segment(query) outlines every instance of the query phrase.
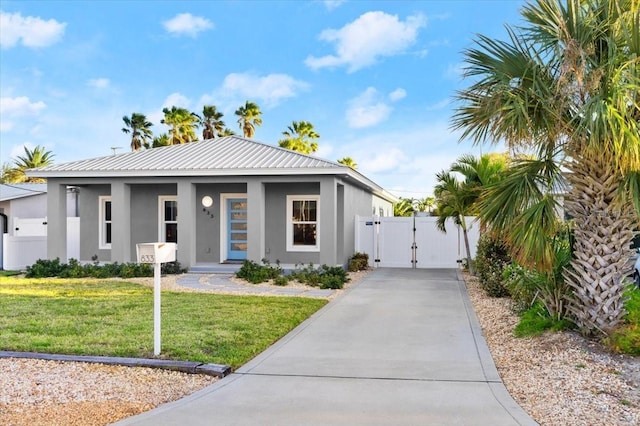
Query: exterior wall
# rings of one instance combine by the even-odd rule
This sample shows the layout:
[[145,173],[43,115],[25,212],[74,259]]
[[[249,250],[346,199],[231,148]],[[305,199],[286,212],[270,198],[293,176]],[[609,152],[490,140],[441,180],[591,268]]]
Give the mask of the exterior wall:
[[110,195],[110,185],[107,184],[103,185],[95,185],[85,186],[81,188],[79,196],[79,209],[81,213],[80,230],[80,261],[92,261],[92,256],[97,255],[99,261],[111,261],[111,250],[103,250],[99,249],[99,196]]
[[[373,199],[372,203],[373,209],[372,208],[373,215],[383,216],[386,217],[390,217],[394,216],[393,203],[392,203],[374,195],[372,195],[372,199]],[[370,213],[366,214],[369,215]]]
[[[130,203],[131,215],[131,236],[130,245],[131,261],[136,261],[136,244],[140,243],[159,242],[159,202],[158,200],[160,196],[177,196],[177,188],[175,184],[164,184],[156,185],[144,184],[142,185],[130,185],[130,193],[131,199]],[[181,237],[178,233],[178,243]],[[177,212],[180,214],[180,207]]]
[[355,251],[355,219],[356,215],[361,216],[367,216],[371,214],[372,208],[372,195],[364,190],[350,185],[345,185],[344,210],[344,253],[341,262],[346,265],[348,259]]
[[[286,203],[287,195],[320,195],[320,187],[319,183],[267,183],[265,191],[266,214],[265,233],[265,258],[272,263],[279,261],[284,264],[293,264],[300,263],[307,264],[312,263],[317,265],[320,260],[320,254],[317,252],[287,252],[286,247],[286,228],[287,224],[286,209]],[[319,244],[322,251],[322,239]]]

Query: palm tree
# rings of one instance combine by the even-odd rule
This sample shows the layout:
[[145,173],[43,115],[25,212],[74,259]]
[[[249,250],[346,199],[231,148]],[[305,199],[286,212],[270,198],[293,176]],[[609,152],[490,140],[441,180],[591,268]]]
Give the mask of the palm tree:
[[350,157],[345,157],[336,161],[341,164],[342,164],[351,168],[355,170],[357,167],[357,163]]
[[144,146],[148,146],[148,140],[152,138],[152,132],[149,128],[154,125],[150,122],[149,122],[144,114],[138,113],[132,113],[130,117],[124,115],[122,119],[126,126],[122,128],[123,132],[127,134],[131,133],[131,151],[139,151]]
[[245,138],[252,138],[255,134],[255,127],[262,125],[261,112],[257,104],[247,100],[244,106],[239,107],[235,112],[235,115],[239,117],[238,119],[239,127],[242,131]]
[[423,212],[427,212],[431,213],[436,204],[436,200],[435,197],[425,197],[425,198],[417,200],[416,205],[418,211]]
[[170,108],[163,108],[164,118],[160,122],[171,127],[169,131],[170,135],[171,145],[188,143],[197,140],[196,132],[195,132],[198,122],[198,116],[184,108],[173,106]]
[[152,142],[152,146],[153,148],[171,145],[171,141],[168,134],[164,133],[154,138]]
[[281,133],[286,137],[279,141],[279,146],[283,148],[292,150],[306,154],[310,154],[316,152],[318,149],[318,145],[314,140],[321,136],[315,131],[312,123],[305,121],[301,121],[299,122],[293,121],[286,131]]
[[29,150],[26,146],[24,147],[25,155],[23,156],[18,156],[13,162],[13,167],[7,168],[3,165],[3,174],[2,179],[4,183],[39,183],[46,182],[46,179],[40,178],[27,177],[25,173],[26,169],[45,167],[52,164],[54,155],[51,151],[45,151],[44,147],[40,146],[36,146],[33,150]]
[[470,86],[456,95],[460,103],[453,117],[452,128],[462,130],[462,139],[470,138],[476,143],[504,140],[512,148],[524,147],[533,148],[537,158],[518,160],[505,180],[496,187],[483,203],[481,215],[492,227],[503,232],[519,263],[549,272],[554,264],[548,241],[554,231],[554,189],[564,179],[568,184],[564,208],[575,220],[574,258],[565,272],[565,278],[573,290],[569,308],[578,327],[585,334],[608,333],[621,322],[625,313],[623,293],[631,255],[631,241],[638,231],[640,204],[640,16],[640,3],[636,0],[603,0],[590,2],[579,0],[538,0],[523,7],[524,24],[516,28],[508,27],[509,41],[499,41],[480,35],[472,48],[466,51],[466,76],[475,79]]
[[394,204],[394,217],[409,217],[413,215],[414,210],[414,206],[415,200],[412,198],[404,198],[400,197],[400,201]]
[[232,136],[237,134],[232,130],[226,127],[225,127],[219,135],[221,137]]
[[225,126],[224,120],[222,122],[223,113],[217,111],[216,106],[210,105],[205,105],[203,108],[203,113],[202,117],[198,117],[200,126],[204,127],[202,132],[203,140],[212,139],[220,136],[224,132]]
[[438,217],[436,224],[439,230],[446,233],[446,223],[447,219],[452,218],[455,224],[459,226],[463,233],[469,271],[473,275],[475,273],[471,256],[470,246],[468,236],[469,225],[465,217],[475,215],[475,203],[478,198],[478,191],[473,182],[465,181],[459,181],[452,172],[444,170],[436,174],[436,185],[434,188],[434,194],[436,198],[436,214]]

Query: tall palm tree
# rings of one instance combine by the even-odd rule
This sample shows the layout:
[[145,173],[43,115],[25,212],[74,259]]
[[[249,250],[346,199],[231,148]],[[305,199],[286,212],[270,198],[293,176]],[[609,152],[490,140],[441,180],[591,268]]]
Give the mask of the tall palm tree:
[[212,139],[220,136],[224,132],[225,126],[224,120],[222,122],[223,113],[218,111],[217,110],[216,106],[210,105],[204,105],[203,110],[202,117],[198,116],[200,126],[204,127],[202,132],[203,140]]
[[449,218],[453,219],[454,223],[459,226],[463,234],[468,267],[471,274],[475,274],[472,260],[468,235],[469,224],[466,218],[475,214],[475,203],[478,198],[478,191],[476,186],[472,182],[462,181],[458,180],[452,172],[444,170],[436,174],[436,184],[434,188],[434,193],[436,200],[436,214],[438,217],[436,224],[439,230],[446,233],[446,222]]
[[513,171],[485,201],[482,216],[495,228],[502,230],[511,248],[520,248],[515,254],[520,263],[548,271],[553,267],[553,252],[548,247],[549,232],[553,232],[553,188],[564,178],[569,185],[565,198],[565,211],[575,218],[574,257],[564,276],[573,290],[570,306],[574,321],[584,334],[608,333],[621,322],[625,312],[623,294],[632,251],[630,247],[639,222],[640,200],[640,8],[638,0],[535,0],[522,9],[524,23],[516,28],[507,27],[510,40],[500,41],[479,35],[473,48],[466,51],[466,76],[474,78],[472,84],[457,95],[460,104],[453,117],[452,128],[462,130],[462,139],[470,138],[476,143],[503,140],[511,147],[532,147],[538,158],[517,161]]
[[314,130],[314,127],[312,123],[305,121],[301,121],[299,122],[293,121],[286,131],[281,133],[286,137],[279,141],[279,146],[283,148],[292,150],[306,154],[310,154],[316,152],[318,148],[318,144],[314,141],[321,136]]
[[357,163],[350,157],[344,157],[344,158],[337,160],[337,162],[344,165],[349,167],[353,169],[356,169],[357,167]]
[[145,115],[140,113],[132,113],[131,117],[125,116],[122,118],[125,125],[121,131],[127,134],[131,133],[131,151],[139,151],[143,146],[147,146],[149,141],[152,137],[152,131],[149,129],[154,125],[149,121],[148,121]]
[[173,106],[170,108],[163,108],[164,118],[160,122],[171,127],[169,131],[171,144],[183,144],[197,140],[196,131],[198,123],[198,116],[184,108]]
[[255,127],[262,125],[262,121],[261,117],[262,113],[258,105],[253,102],[247,100],[244,106],[239,107],[235,112],[235,115],[239,117],[238,122],[240,130],[242,130],[244,137],[252,139],[255,134]]
[[54,155],[51,151],[45,151],[44,147],[40,146],[36,146],[33,150],[29,150],[25,145],[24,150],[26,155],[20,156],[13,160],[13,167],[7,168],[3,167],[3,174],[2,179],[4,183],[39,183],[46,182],[46,179],[40,178],[26,177],[25,170],[34,168],[45,167],[52,164]]

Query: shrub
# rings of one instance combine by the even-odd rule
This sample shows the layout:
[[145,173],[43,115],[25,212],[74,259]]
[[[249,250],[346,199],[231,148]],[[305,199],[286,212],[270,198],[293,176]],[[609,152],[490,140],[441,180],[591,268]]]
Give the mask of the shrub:
[[58,276],[64,270],[64,265],[60,263],[60,259],[57,258],[52,260],[42,259],[38,259],[35,264],[26,267],[26,272],[25,276],[28,278],[35,278],[54,277]]
[[181,274],[187,272],[187,269],[181,267],[180,263],[177,261],[172,261],[174,262],[163,263],[161,267],[161,273],[164,275],[174,275]]
[[504,297],[509,295],[509,291],[505,285],[503,277],[504,270],[511,262],[506,245],[488,235],[484,234],[479,239],[477,247],[477,254],[474,264],[479,280],[481,286],[488,296],[493,297]]
[[516,337],[524,337],[540,335],[541,334],[548,330],[558,331],[567,329],[571,327],[571,323],[567,320],[554,318],[550,316],[542,303],[538,302],[523,313],[519,322],[514,329],[514,333]]
[[265,259],[262,259],[263,264],[261,265],[253,261],[247,260],[244,261],[242,267],[236,272],[236,276],[249,282],[256,284],[265,282],[271,279],[274,279],[283,274],[282,268],[278,265],[274,267]]
[[367,270],[369,265],[368,264],[369,256],[365,253],[356,252],[349,260],[348,264],[348,268],[349,272],[355,272],[365,270]]
[[304,284],[325,289],[341,289],[349,279],[347,273],[344,268],[338,266],[334,267],[323,265],[319,268],[315,268],[312,263],[307,266],[296,270],[291,273],[291,277]]
[[85,277],[100,278],[119,277],[126,278],[148,276],[153,276],[153,268],[148,264],[127,263],[123,264],[119,264],[116,262],[103,265],[99,265],[95,260],[93,264],[82,264],[76,259],[70,259],[68,264],[60,263],[59,257],[53,260],[38,260],[34,265],[26,267],[26,277],[31,278],[59,277],[64,278],[87,278]]
[[285,275],[281,275],[275,278],[274,279],[273,284],[279,286],[287,286],[289,282],[289,277]]

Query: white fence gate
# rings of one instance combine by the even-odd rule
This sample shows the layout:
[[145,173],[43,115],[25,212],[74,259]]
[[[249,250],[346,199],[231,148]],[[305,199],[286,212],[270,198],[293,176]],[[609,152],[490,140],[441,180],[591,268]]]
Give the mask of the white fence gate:
[[[362,217],[356,216],[356,235],[355,247],[356,251],[368,254],[370,267],[426,268],[455,268],[460,266],[459,261],[466,257],[466,253],[462,231],[451,219],[446,222],[446,234],[436,228],[436,217]],[[469,241],[472,257],[475,257],[477,243],[479,236],[479,224],[474,217],[467,217],[467,221]]]
[[[13,225],[14,234],[2,234],[2,262],[0,265],[4,270],[23,270],[28,266],[33,264],[39,259],[47,259],[47,225],[46,218],[29,219],[23,218],[15,218]],[[67,262],[71,258],[79,259],[80,253],[80,217],[67,217],[67,259],[61,259],[62,262]]]

